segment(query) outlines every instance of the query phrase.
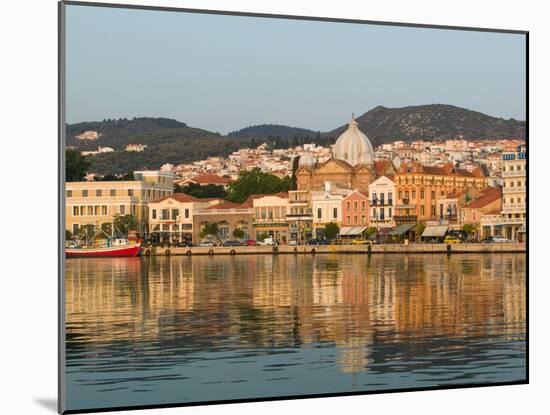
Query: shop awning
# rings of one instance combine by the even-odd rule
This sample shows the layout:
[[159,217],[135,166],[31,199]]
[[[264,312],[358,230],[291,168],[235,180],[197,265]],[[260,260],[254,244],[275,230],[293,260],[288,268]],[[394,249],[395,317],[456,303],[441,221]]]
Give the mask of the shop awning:
[[448,226],[438,225],[440,226],[427,226],[421,236],[424,237],[444,237],[448,229]]
[[406,233],[416,226],[415,224],[403,224],[398,226],[389,232],[388,235],[393,236],[398,236],[402,235]]
[[367,229],[367,227],[341,227],[340,230],[339,235],[342,236],[355,236],[360,235],[363,231]]

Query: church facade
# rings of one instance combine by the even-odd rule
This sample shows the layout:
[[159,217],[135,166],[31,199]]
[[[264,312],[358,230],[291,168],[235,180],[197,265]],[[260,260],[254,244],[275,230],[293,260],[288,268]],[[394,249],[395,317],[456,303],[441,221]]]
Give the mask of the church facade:
[[339,187],[367,192],[369,184],[376,179],[376,173],[373,148],[367,136],[360,131],[356,121],[352,118],[346,131],[339,137],[334,146],[332,158],[319,165],[308,152],[304,153],[300,159],[298,170],[296,171],[297,185],[298,190],[311,190],[315,191],[322,190],[325,182],[331,182]]

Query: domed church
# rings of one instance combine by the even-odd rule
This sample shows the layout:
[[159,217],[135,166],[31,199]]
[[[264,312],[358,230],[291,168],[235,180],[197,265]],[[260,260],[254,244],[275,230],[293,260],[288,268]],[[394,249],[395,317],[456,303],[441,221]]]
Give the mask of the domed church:
[[358,125],[353,116],[346,131],[339,137],[334,146],[332,157],[322,164],[317,164],[311,154],[303,154],[300,159],[298,169],[296,173],[298,190],[322,190],[326,181],[333,182],[339,187],[352,189],[366,192],[370,183],[376,179],[374,156],[372,144],[366,135],[358,129]]

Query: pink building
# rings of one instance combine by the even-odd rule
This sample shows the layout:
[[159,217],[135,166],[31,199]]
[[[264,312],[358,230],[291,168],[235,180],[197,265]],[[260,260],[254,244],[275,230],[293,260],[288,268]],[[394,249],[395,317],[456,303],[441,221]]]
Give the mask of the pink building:
[[343,227],[367,227],[369,224],[369,202],[367,193],[365,193],[355,190],[343,199],[342,204],[342,221],[341,223]]

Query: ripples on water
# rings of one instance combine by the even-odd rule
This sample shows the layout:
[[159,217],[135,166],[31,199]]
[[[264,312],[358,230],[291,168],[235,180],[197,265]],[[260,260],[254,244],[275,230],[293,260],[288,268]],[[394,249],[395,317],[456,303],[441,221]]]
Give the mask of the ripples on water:
[[410,255],[330,255],[291,255],[93,259],[72,259],[66,261],[67,408],[78,409],[342,392],[525,380],[526,258],[524,254]]

